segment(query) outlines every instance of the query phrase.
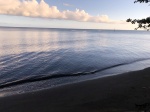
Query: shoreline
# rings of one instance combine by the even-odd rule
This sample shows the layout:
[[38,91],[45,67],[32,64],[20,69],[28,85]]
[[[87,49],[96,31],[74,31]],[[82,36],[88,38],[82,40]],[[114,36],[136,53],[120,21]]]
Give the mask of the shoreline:
[[69,84],[64,85],[53,88],[27,93],[16,95],[9,96],[0,98],[0,112],[110,112],[131,111],[135,112],[140,111],[145,111],[149,110],[150,112],[150,68],[146,68],[146,69],[138,71],[135,71],[118,75],[110,76],[97,79],[89,80],[81,82]]

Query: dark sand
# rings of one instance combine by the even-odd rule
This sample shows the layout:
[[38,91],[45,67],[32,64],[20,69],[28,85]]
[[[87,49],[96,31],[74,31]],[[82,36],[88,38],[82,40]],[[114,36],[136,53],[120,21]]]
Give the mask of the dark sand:
[[145,69],[145,70],[127,73],[120,75],[112,76],[83,82],[72,84],[62,86],[45,90],[43,90],[36,92],[29,93],[18,95],[0,98],[0,112],[117,112],[150,112],[150,69]]

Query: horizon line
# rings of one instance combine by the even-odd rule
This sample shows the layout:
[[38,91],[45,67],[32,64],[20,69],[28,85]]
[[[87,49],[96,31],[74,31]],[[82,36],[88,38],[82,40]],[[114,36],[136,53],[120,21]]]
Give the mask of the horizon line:
[[[123,31],[121,30],[130,31],[136,31],[133,29],[134,30],[128,29],[114,29],[116,28],[112,29],[100,29],[96,28],[98,29],[94,28],[96,29],[85,28],[87,29],[83,28],[61,28],[57,27],[59,28],[51,27],[31,27],[27,26],[29,27],[25,26],[0,26],[0,28],[18,28],[31,29],[60,29],[73,30],[111,30],[118,31],[116,30]],[[140,31],[140,30],[139,29],[139,31]]]

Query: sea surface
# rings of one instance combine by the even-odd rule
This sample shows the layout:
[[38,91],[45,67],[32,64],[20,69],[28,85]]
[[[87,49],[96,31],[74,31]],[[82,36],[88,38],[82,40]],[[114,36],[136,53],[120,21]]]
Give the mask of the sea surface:
[[23,28],[0,28],[0,97],[9,95],[18,94],[50,88],[66,84],[74,83],[87,80],[92,80],[98,78],[110,76],[132,71],[140,70],[145,68],[150,67],[150,32],[146,31],[134,31],[112,30],[89,30],[67,29],[57,29]]

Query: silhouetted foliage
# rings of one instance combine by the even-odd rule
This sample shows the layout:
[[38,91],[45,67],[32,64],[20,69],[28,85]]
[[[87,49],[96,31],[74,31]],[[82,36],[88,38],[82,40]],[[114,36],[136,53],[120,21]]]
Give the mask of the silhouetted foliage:
[[[138,27],[134,29],[136,29],[136,30],[140,28],[145,28],[143,29],[149,30],[150,28],[150,17],[148,17],[144,19],[129,19],[131,18],[127,19],[127,22],[131,22],[133,24],[138,23]],[[146,3],[150,2],[150,0],[137,0],[135,1],[133,2],[136,3],[138,2],[141,3]]]
[[150,2],[150,0],[137,0],[133,3],[141,2],[139,3],[146,3]]

